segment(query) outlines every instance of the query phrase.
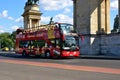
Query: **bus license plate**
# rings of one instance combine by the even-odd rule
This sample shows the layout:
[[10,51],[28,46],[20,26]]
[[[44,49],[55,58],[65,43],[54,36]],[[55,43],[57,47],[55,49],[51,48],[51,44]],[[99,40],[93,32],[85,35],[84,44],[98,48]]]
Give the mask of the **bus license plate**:
[[73,54],[70,54],[70,56],[73,56]]

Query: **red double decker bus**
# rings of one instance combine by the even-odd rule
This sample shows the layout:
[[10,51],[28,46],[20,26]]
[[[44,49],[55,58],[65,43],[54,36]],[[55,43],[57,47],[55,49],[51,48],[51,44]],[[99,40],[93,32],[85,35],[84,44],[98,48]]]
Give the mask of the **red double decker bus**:
[[61,57],[79,57],[80,53],[79,44],[79,37],[77,33],[75,31],[73,25],[65,23],[53,23],[55,24],[43,25],[42,25],[36,29],[37,28],[31,29],[33,30],[28,29],[24,30],[26,29],[17,29],[16,42],[16,53],[21,54],[23,55],[21,56],[37,55],[39,55],[44,56],[49,58],[50,57],[56,57],[54,56]]

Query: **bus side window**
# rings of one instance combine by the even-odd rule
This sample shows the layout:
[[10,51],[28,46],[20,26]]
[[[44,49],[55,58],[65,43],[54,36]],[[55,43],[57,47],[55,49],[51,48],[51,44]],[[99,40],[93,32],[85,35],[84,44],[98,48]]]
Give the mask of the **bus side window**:
[[36,41],[34,40],[32,41],[30,41],[30,47],[33,48],[31,49],[36,48],[37,44],[36,46]]
[[55,47],[56,46],[55,43],[55,39],[52,39],[50,40],[52,45],[53,46]]
[[61,43],[60,45],[60,39],[56,39],[56,48],[60,48]]
[[38,44],[39,48],[41,48],[45,47],[45,41],[43,40],[38,40]]
[[48,46],[48,44],[46,42],[45,45],[46,49]]
[[19,47],[21,48],[25,47],[26,49],[28,46],[28,42],[26,41],[19,41]]
[[22,42],[23,41],[19,41],[19,48],[22,48],[23,47]]

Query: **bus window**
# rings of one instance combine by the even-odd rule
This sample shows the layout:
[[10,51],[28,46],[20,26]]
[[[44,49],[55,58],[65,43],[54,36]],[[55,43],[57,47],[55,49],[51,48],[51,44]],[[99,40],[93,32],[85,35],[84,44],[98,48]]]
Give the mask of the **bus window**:
[[37,47],[37,45],[36,40],[33,40],[32,42],[31,40],[29,45],[32,49]]
[[63,43],[63,47],[69,47],[69,48],[73,46],[77,46],[77,42],[75,38],[76,37],[71,36],[67,36],[64,38],[66,38],[64,42]]
[[71,32],[75,32],[74,27],[73,25],[69,24],[60,24],[60,28],[64,34],[71,33]]
[[55,39],[50,39],[51,44],[55,47]]
[[28,41],[19,41],[19,46],[20,48],[27,47],[28,47]]
[[37,45],[35,40],[30,42],[32,43],[31,44],[32,48],[34,47],[34,49]]
[[60,39],[56,39],[56,48],[60,48],[61,44]]
[[41,40],[39,40],[38,39],[37,44],[39,48],[45,47],[45,41]]

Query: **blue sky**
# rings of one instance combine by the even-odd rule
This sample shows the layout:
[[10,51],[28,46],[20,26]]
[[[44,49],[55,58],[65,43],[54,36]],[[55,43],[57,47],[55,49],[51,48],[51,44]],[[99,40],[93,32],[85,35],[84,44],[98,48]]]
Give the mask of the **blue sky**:
[[[3,32],[11,32],[15,30],[19,27],[23,27],[23,20],[22,16],[21,16],[24,10],[25,2],[28,0],[1,0],[0,7],[0,33]],[[49,22],[50,17],[54,17],[54,21],[61,22],[74,23],[72,22],[73,20],[73,5],[72,0],[40,0],[39,4],[40,10],[43,14],[41,18],[42,18],[41,23],[43,23],[44,24]],[[119,0],[111,0],[111,25],[109,26],[113,26],[114,19],[116,15],[118,12],[118,5],[117,1]],[[112,27],[111,28],[112,30]]]

